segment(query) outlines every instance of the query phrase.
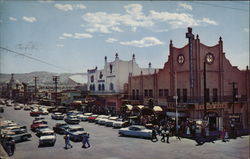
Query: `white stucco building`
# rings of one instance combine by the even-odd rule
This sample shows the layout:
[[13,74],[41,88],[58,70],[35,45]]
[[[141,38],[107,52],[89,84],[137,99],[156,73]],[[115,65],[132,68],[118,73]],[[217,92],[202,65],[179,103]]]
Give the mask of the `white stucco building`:
[[141,73],[145,75],[148,74],[152,74],[156,71],[157,73],[158,69],[155,69],[151,68],[151,63],[149,63],[149,67],[147,68],[140,68],[138,64],[136,63],[135,59],[135,55],[133,54],[132,58],[130,61],[126,61],[120,60],[117,53],[116,53],[114,61],[110,62],[107,61],[107,57],[105,55],[104,62],[104,68],[98,70],[97,68],[88,70],[88,90],[92,92],[101,92],[105,93],[105,92],[109,93],[113,92],[114,93],[122,93],[124,90],[126,82],[127,84],[129,75],[135,76],[136,75],[140,75]]

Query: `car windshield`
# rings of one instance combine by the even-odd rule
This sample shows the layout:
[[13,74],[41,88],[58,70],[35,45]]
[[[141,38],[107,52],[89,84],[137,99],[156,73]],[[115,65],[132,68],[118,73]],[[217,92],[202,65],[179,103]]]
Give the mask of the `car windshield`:
[[48,126],[40,126],[39,129],[43,129],[48,128]]
[[82,128],[74,128],[69,130],[72,132],[83,131],[85,130]]
[[45,132],[47,133],[42,133],[41,136],[50,136],[55,134],[52,132]]

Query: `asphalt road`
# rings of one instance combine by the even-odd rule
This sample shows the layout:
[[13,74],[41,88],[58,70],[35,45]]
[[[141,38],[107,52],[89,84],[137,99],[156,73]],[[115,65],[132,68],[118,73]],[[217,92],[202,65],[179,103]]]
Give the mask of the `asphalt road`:
[[[154,143],[149,140],[145,139],[125,137],[120,137],[118,134],[118,130],[108,127],[97,125],[93,123],[81,122],[80,125],[83,126],[86,131],[90,133],[90,141],[91,147],[87,149],[81,148],[81,142],[71,142],[74,148],[66,150],[64,148],[64,141],[63,136],[57,134],[57,138],[55,146],[51,147],[38,147],[38,137],[33,132],[29,130],[32,135],[32,140],[16,144],[16,150],[14,156],[11,158],[20,159],[92,159],[156,159],[187,158],[216,159],[214,158],[227,159],[238,159],[240,158],[245,159],[249,158],[249,136],[244,136],[235,140],[229,140],[231,141],[226,143],[219,141],[215,141],[215,143],[206,143],[201,146],[197,146],[195,141],[187,139],[183,139],[180,141],[174,137],[170,137],[170,144],[159,142]],[[14,110],[13,107],[5,107],[5,112],[1,114],[2,118],[0,120],[7,119],[12,120],[22,125],[26,125],[28,129],[34,118],[29,116],[29,111],[19,110]],[[52,128],[57,121],[51,119],[49,115],[44,115],[45,119],[48,121],[48,125]]]

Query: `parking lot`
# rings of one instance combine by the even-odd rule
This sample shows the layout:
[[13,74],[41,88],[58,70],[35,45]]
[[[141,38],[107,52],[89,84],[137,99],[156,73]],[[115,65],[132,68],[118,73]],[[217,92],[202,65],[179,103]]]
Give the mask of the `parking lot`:
[[[39,159],[48,158],[52,159],[57,158],[68,158],[101,159],[127,159],[131,158],[136,159],[150,159],[155,158],[157,159],[166,158],[224,158],[228,159],[232,158],[240,158],[244,159],[249,157],[249,136],[244,136],[235,140],[230,140],[230,142],[224,143],[220,141],[215,141],[215,143],[206,143],[201,146],[197,146],[195,141],[187,139],[183,139],[180,141],[174,137],[170,137],[170,144],[160,142],[160,141],[154,143],[146,139],[126,137],[120,137],[118,134],[118,129],[114,129],[110,127],[101,126],[94,123],[84,122],[80,122],[80,124],[86,131],[90,133],[90,141],[91,147],[86,149],[81,148],[82,144],[81,142],[71,142],[73,149],[64,149],[64,142],[63,135],[59,135],[57,134],[55,146],[51,147],[38,147],[38,137],[29,129],[33,119],[29,114],[30,111],[18,110],[14,110],[13,107],[5,107],[4,105],[5,112],[0,114],[2,116],[1,120],[5,119],[12,120],[22,125],[27,125],[28,131],[32,134],[32,138],[28,141],[19,143],[16,144],[16,150],[14,156],[11,158],[22,159],[29,159],[34,158]],[[49,115],[43,115],[51,128],[58,122],[64,122],[60,121],[52,120],[49,113]]]

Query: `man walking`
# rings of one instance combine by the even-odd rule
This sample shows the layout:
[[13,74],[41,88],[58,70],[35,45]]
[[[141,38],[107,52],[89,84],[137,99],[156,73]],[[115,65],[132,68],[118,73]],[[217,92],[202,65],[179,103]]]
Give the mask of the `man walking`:
[[73,147],[70,143],[70,141],[69,134],[67,134],[64,136],[65,142],[65,149],[69,149],[68,148],[69,145],[71,149]]
[[157,129],[156,131],[157,127],[156,125],[154,128],[153,126],[152,133],[151,141],[153,142],[157,142],[158,141],[157,134]]
[[87,143],[88,147],[90,147],[89,140],[89,134],[85,132],[83,135],[82,142],[83,146],[82,144],[82,148],[87,148],[86,145]]

